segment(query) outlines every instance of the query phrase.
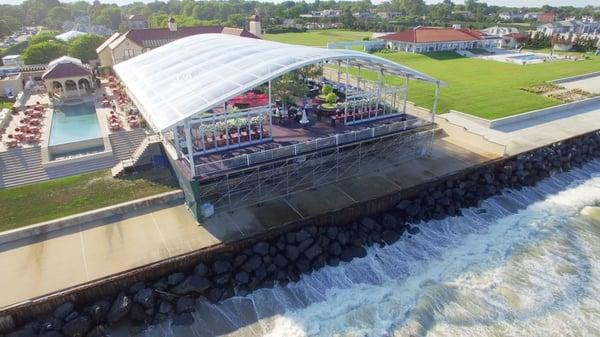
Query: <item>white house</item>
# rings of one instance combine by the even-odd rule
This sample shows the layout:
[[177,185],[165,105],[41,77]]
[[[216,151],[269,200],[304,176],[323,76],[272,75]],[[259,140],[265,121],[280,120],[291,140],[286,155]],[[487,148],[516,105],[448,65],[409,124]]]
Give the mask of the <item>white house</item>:
[[434,27],[427,27],[419,26],[411,29],[383,36],[379,38],[384,40],[388,49],[410,52],[429,52],[458,50],[482,48],[492,48],[497,46],[500,37],[488,36],[478,31],[469,29],[458,29]]

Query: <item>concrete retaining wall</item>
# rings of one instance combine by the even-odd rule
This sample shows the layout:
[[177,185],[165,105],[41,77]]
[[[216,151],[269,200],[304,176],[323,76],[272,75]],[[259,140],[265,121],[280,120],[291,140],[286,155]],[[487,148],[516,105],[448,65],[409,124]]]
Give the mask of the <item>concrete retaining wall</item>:
[[522,122],[532,119],[563,112],[576,108],[586,107],[587,106],[600,103],[600,96],[598,96],[575,102],[563,104],[546,108],[531,111],[515,115],[497,119],[489,120],[451,109],[450,112],[457,114],[464,118],[487,128],[493,129],[515,123]]
[[559,79],[552,81],[551,82],[551,83],[560,84],[562,83],[576,81],[585,79],[593,77],[600,76],[600,72],[594,72],[592,73],[591,73],[580,75],[569,77]]
[[0,244],[27,238],[42,234],[46,234],[58,230],[68,228],[82,224],[116,215],[126,214],[135,210],[141,209],[174,201],[179,199],[183,199],[183,192],[180,190],[176,190],[119,204],[98,209],[78,214],[36,224],[0,233]]

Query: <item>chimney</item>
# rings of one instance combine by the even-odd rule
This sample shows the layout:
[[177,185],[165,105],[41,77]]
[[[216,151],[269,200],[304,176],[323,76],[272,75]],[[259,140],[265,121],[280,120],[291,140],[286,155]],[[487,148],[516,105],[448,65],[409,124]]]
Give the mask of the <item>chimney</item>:
[[249,21],[248,26],[250,33],[251,33],[260,38],[261,38],[262,31],[260,17],[257,12],[255,14],[251,16]]
[[176,20],[172,17],[170,17],[168,21],[168,27],[171,32],[173,32],[177,31],[177,25]]

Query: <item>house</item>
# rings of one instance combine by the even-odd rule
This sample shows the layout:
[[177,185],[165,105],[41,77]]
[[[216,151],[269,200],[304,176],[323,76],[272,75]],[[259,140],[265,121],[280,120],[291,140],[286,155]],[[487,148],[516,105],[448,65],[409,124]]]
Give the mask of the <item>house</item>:
[[458,50],[481,48],[491,48],[497,46],[499,37],[491,36],[486,36],[482,33],[475,30],[467,29],[457,29],[447,28],[419,26],[415,28],[379,37],[386,42],[386,47],[389,49],[410,52],[428,52]]
[[[134,29],[122,34],[116,32],[95,50],[99,56],[100,65],[105,66],[112,66],[133,57],[181,38],[193,35],[212,33],[228,34],[251,38],[260,38],[246,29],[244,29],[216,26],[208,26],[177,28],[175,21],[171,19],[168,28]],[[253,25],[251,20],[249,26],[260,29],[260,25]]]
[[325,9],[327,10],[316,11],[312,11],[308,14],[301,14],[300,17],[305,18],[339,18],[341,15],[341,10],[331,9]]
[[466,18],[473,18],[474,16],[472,12],[470,11],[452,11],[452,15],[458,16]]
[[527,34],[523,33],[515,32],[517,33],[511,33],[505,34],[502,38],[500,42],[500,48],[509,49],[513,49],[518,48],[527,40],[528,36]]
[[600,35],[600,22],[587,22],[576,20],[566,20],[544,24],[537,27],[536,31],[546,36],[551,36],[563,34],[581,35],[584,34],[596,35]]
[[520,45],[523,41],[527,39],[528,35],[524,33],[522,33],[519,29],[512,27],[492,26],[480,31],[487,37],[493,36],[498,38],[496,47],[501,48],[512,49]]
[[498,15],[500,19],[508,21],[515,20],[521,20],[524,18],[523,14],[519,13],[511,12],[502,12]]
[[20,55],[7,55],[3,57],[2,58],[2,64],[5,66],[17,66],[21,65],[22,61],[21,63]]
[[539,15],[539,13],[535,12],[528,12],[523,15],[523,19],[526,20],[537,20]]
[[549,12],[545,12],[538,14],[537,21],[543,23],[551,23],[556,21],[556,15],[554,12],[548,11]]
[[392,19],[400,16],[401,14],[400,12],[388,11],[384,11],[380,12],[377,12],[376,15],[383,19]]
[[369,12],[356,12],[352,13],[353,17],[359,19],[370,19],[372,16],[373,15]]
[[137,29],[144,29],[149,28],[148,21],[148,20],[145,16],[136,14],[134,15],[129,15],[126,20],[127,26],[130,30]]

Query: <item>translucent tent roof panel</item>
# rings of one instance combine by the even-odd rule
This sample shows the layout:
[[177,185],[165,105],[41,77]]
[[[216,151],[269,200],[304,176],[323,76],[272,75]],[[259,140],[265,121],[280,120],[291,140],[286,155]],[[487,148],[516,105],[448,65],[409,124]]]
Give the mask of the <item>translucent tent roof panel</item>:
[[382,68],[385,72],[433,83],[442,83],[437,80],[419,72],[382,58],[357,51],[328,49],[286,44],[222,34],[201,34],[180,39],[116,65],[114,69],[127,88],[130,95],[148,122],[157,130],[165,130],[196,114],[221,105],[231,98],[295,69],[323,61],[351,60],[352,64],[374,69]]

